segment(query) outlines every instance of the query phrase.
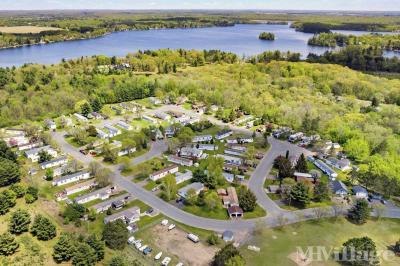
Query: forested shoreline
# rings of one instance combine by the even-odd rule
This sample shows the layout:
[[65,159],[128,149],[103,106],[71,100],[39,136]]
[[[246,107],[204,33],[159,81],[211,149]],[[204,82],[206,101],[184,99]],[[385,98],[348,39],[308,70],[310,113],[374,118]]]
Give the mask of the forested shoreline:
[[295,21],[291,26],[299,31],[317,33],[326,32],[337,29],[344,30],[385,31],[400,31],[400,19],[396,16],[378,16],[374,17],[359,15],[346,17],[348,22],[342,23],[343,16],[312,14],[283,14],[263,13],[246,11],[230,12],[184,12],[172,11],[167,13],[149,12],[87,11],[62,11],[52,14],[44,12],[27,12],[0,14],[0,26],[27,26],[52,27],[59,28],[59,31],[45,32],[34,34],[22,34],[0,33],[0,48],[9,48],[21,46],[72,40],[96,38],[114,32],[132,30],[144,30],[166,28],[188,28],[222,26],[233,26],[240,23],[248,24],[253,23],[287,23],[287,21]]

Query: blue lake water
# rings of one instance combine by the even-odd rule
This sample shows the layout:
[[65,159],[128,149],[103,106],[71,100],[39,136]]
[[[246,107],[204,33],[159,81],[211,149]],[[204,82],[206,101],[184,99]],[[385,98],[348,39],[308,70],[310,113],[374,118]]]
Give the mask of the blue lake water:
[[[141,31],[134,31],[118,32],[94,39],[80,40],[28,46],[17,48],[6,49],[0,50],[0,67],[13,66],[18,66],[28,63],[34,63],[51,64],[60,62],[62,58],[69,59],[94,55],[121,56],[140,50],[168,48],[175,49],[179,48],[190,49],[217,49],[236,53],[240,56],[244,55],[248,56],[258,54],[267,50],[275,50],[297,52],[301,53],[304,57],[311,53],[321,54],[328,48],[307,46],[307,41],[313,34],[298,32],[286,25],[251,24],[249,25],[239,24],[232,27],[220,27],[185,29],[164,29]],[[272,32],[276,37],[276,41],[263,41],[258,39],[258,35],[263,31]],[[389,53],[388,56],[392,56],[396,53]],[[351,33],[360,34],[360,32],[346,32]]]

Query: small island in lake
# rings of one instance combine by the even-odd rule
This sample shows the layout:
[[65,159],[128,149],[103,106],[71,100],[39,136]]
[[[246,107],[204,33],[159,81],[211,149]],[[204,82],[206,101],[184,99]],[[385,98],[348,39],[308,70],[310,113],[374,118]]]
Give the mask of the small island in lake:
[[267,32],[263,32],[259,35],[259,39],[262,40],[267,40],[271,41],[275,40],[275,35],[273,33]]

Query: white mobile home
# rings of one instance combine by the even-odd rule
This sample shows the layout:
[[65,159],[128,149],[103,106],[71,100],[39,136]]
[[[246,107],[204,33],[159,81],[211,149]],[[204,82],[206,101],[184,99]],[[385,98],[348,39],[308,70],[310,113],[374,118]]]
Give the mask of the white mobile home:
[[213,136],[211,135],[201,135],[193,137],[192,142],[196,143],[199,142],[208,142],[212,140],[213,138]]
[[130,125],[122,121],[119,121],[116,125],[124,129],[129,131],[133,129],[134,128]]
[[168,175],[168,174],[172,174],[177,173],[179,169],[177,165],[170,165],[169,167],[162,169],[153,173],[149,175],[149,177],[152,181],[156,181]]
[[183,173],[181,173],[179,172],[175,174],[176,178],[176,184],[179,184],[191,179],[192,179],[193,175],[193,173],[189,170],[187,170]]
[[32,149],[25,151],[25,155],[27,158],[32,160],[32,162],[37,162],[39,159],[39,153],[43,151],[45,151],[53,157],[55,157],[57,156],[57,152],[48,145],[49,146],[45,146],[37,148]]
[[64,156],[63,157],[57,158],[56,159],[41,163],[40,165],[41,169],[45,169],[54,167],[64,165],[68,162],[68,158]]
[[54,185],[52,186],[59,186],[72,183],[77,181],[82,180],[89,179],[90,177],[90,173],[87,171],[82,171],[69,175],[63,176],[57,179],[53,180],[52,184]]
[[232,156],[218,154],[217,157],[219,157],[223,158],[225,163],[230,164],[236,165],[239,166],[243,164],[243,159],[241,158],[236,157]]
[[170,155],[169,157],[168,155],[168,161],[184,166],[191,166],[193,165],[193,161],[188,159],[182,158],[174,155]]

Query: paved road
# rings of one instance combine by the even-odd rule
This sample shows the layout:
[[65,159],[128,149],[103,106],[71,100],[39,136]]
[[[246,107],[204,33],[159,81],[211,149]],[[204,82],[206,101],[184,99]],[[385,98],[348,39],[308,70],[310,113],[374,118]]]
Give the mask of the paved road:
[[[272,168],[273,162],[276,156],[285,154],[288,149],[291,155],[309,154],[308,151],[295,145],[271,138],[269,140],[271,147],[252,174],[249,183],[249,187],[255,194],[259,203],[267,212],[267,216],[265,217],[248,220],[218,220],[200,217],[183,211],[172,205],[164,201],[152,193],[139,186],[120,174],[119,166],[105,166],[114,172],[113,179],[114,183],[123,188],[148,205],[158,210],[165,215],[179,222],[195,227],[221,232],[225,230],[239,231],[246,230],[252,230],[259,224],[269,227],[274,227],[306,220],[335,215],[335,208],[319,208],[294,211],[289,211],[281,209],[278,205],[267,196],[264,190],[264,182],[269,173]],[[54,132],[53,137],[62,150],[86,165],[95,160],[92,157],[83,155],[75,148],[65,141],[63,137],[64,133]],[[152,142],[150,151],[143,155],[133,159],[133,164],[138,164],[152,158],[161,156],[167,149],[166,141]],[[395,218],[400,218],[400,210],[394,207],[387,209],[383,216]],[[230,125],[232,129],[245,133],[251,133],[249,130]],[[213,123],[224,125],[220,121],[216,121],[210,118]],[[183,110],[174,105],[174,109]],[[163,111],[167,108],[163,107]]]

